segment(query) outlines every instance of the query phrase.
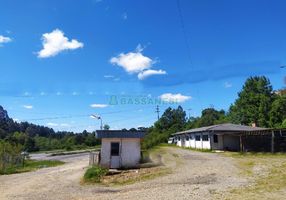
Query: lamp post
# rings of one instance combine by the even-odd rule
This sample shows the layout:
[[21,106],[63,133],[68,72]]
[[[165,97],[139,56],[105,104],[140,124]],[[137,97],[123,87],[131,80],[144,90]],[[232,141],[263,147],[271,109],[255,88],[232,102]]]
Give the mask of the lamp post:
[[[280,68],[282,69],[286,69],[286,65],[281,65]],[[286,84],[286,75],[284,78],[284,84]]]
[[100,120],[101,122],[100,129],[102,130],[103,129],[102,120],[101,116],[93,114],[90,116],[90,117],[94,119]]

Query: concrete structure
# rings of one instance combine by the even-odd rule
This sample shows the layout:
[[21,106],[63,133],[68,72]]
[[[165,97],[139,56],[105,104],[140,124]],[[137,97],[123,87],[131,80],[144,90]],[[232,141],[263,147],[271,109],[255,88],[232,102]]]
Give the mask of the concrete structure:
[[136,168],[140,162],[141,156],[141,145],[140,143],[146,132],[140,131],[133,131],[111,130],[99,130],[101,131],[96,131],[97,137],[102,139],[101,145],[100,164],[101,166],[109,168]]
[[195,148],[200,149],[225,150],[237,151],[241,150],[241,144],[242,146],[241,138],[241,134],[247,132],[269,130],[264,128],[246,126],[227,123],[228,124],[222,124],[205,127],[198,128],[185,131],[179,132],[172,134],[173,140],[178,146]]

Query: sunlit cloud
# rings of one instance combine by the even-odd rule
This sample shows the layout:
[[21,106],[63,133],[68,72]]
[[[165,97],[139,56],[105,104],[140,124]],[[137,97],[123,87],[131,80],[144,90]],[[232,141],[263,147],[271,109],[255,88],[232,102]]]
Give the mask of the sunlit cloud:
[[0,48],[2,44],[11,42],[13,40],[9,37],[6,37],[2,35],[0,35]]
[[106,104],[91,104],[90,107],[95,108],[104,108],[109,106]]
[[104,78],[108,78],[106,79],[110,78],[114,78],[114,75],[104,75]]
[[33,106],[31,105],[23,105],[24,108],[29,109],[33,109]]
[[233,85],[229,82],[225,82],[224,85],[225,88],[231,88],[232,86]]
[[144,49],[140,44],[136,47],[136,50],[132,52],[125,53],[121,53],[117,56],[110,59],[110,63],[114,65],[116,65],[123,68],[127,73],[132,74],[138,74],[138,80],[142,80],[153,75],[161,75],[166,74],[166,71],[159,69],[161,70],[155,70],[151,69],[156,62],[156,61],[142,54]]
[[167,102],[173,102],[182,103],[186,101],[191,99],[193,97],[189,96],[183,95],[179,93],[175,94],[169,93],[164,93],[166,94],[162,94],[160,97],[161,100]]
[[38,57],[41,58],[46,58],[54,56],[58,54],[63,51],[68,50],[74,50],[79,48],[83,48],[84,44],[74,39],[70,40],[66,37],[65,38],[64,32],[58,29],[56,29],[49,33],[44,33],[42,36],[42,41],[43,49],[38,52]]
[[157,70],[147,69],[149,70],[145,70],[139,73],[138,75],[138,79],[141,80],[142,80],[150,76],[155,75],[163,75],[167,74],[166,71],[162,70]]

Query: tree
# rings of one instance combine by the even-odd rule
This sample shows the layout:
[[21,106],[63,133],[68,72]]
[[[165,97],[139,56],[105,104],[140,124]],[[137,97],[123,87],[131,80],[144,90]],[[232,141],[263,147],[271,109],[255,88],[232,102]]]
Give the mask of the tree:
[[106,123],[103,127],[104,130],[109,130],[110,128],[111,127],[107,124]]
[[161,117],[155,124],[155,128],[159,129],[160,130],[167,130],[171,128],[172,127],[177,129],[178,130],[183,130],[184,127],[186,122],[186,113],[181,106],[177,106],[179,107],[177,109],[167,108]]
[[276,96],[276,97],[272,104],[270,112],[270,126],[276,128],[278,128],[282,126],[284,120],[285,122],[286,118],[286,95],[282,95],[284,96]]
[[144,139],[142,146],[147,149],[159,144],[167,141],[171,134],[185,129],[184,128],[186,123],[186,114],[182,107],[180,106],[179,105],[177,109],[167,108],[159,120],[155,123],[153,127],[149,128],[147,135]]
[[269,114],[271,106],[273,99],[273,94],[272,87],[269,80],[264,76],[259,77],[255,76],[256,77],[251,77],[247,79],[243,87],[242,91],[238,93],[238,98],[233,105],[231,105],[229,114],[232,122],[234,123],[241,124],[249,125],[255,122],[259,126],[263,127],[267,127],[269,124]]
[[223,110],[218,111],[213,108],[207,108],[202,111],[202,115],[200,119],[199,118],[198,126],[201,127],[206,126],[210,126],[215,124],[222,123],[228,121],[225,118],[225,111]]

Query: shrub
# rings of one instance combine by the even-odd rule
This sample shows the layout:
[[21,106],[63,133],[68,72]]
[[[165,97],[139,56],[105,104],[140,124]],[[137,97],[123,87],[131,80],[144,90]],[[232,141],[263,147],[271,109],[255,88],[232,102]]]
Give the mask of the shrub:
[[87,170],[84,175],[84,181],[86,182],[95,183],[99,183],[101,179],[101,177],[102,177],[108,173],[108,169],[97,166],[93,166],[95,167],[92,167],[88,169]]

